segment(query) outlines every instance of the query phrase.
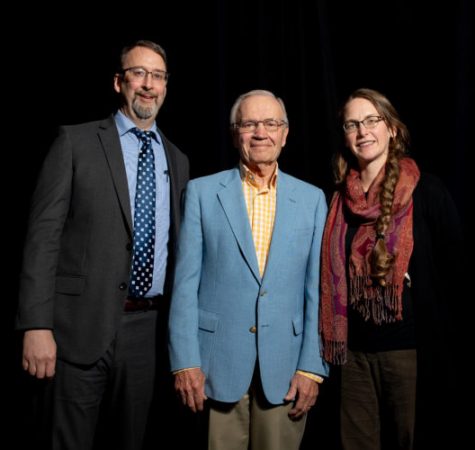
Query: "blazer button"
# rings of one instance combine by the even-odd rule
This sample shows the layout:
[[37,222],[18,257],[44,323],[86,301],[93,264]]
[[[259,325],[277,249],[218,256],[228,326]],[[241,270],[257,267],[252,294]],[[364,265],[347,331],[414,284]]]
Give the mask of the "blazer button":
[[253,327],[250,327],[249,331],[252,333],[256,333],[257,329],[256,326],[251,326]]
[[133,246],[132,245],[130,242],[126,244],[126,250],[131,251]]
[[122,291],[127,289],[127,283],[123,282],[125,283],[121,283],[119,286],[119,289],[122,290]]

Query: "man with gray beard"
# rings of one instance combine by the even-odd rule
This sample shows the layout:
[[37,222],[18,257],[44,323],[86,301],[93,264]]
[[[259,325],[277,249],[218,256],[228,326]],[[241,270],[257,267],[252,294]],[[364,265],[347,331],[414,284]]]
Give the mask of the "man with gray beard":
[[[166,54],[157,43],[141,40],[122,50],[119,67],[112,83],[121,100],[120,110],[105,120],[62,127],[45,160],[33,198],[24,254],[16,327],[24,333],[22,365],[26,372],[39,379],[47,378],[52,397],[52,427],[49,434],[52,449],[92,449],[96,435],[107,435],[109,448],[142,449],[158,371],[169,360],[165,350],[166,323],[174,259],[173,249],[179,226],[181,193],[188,179],[188,158],[158,130],[155,120],[166,96],[168,76]],[[100,432],[99,418],[103,413],[115,426],[113,433]]]

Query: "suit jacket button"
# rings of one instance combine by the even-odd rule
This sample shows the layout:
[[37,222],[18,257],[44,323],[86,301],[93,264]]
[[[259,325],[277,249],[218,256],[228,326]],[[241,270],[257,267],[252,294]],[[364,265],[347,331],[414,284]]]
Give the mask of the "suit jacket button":
[[126,244],[126,250],[131,251],[133,246],[132,245],[130,242]]
[[125,283],[121,283],[119,286],[119,289],[122,290],[122,291],[127,289],[127,283],[123,282]]
[[252,333],[256,333],[257,329],[256,326],[251,326],[253,327],[250,327],[249,331]]

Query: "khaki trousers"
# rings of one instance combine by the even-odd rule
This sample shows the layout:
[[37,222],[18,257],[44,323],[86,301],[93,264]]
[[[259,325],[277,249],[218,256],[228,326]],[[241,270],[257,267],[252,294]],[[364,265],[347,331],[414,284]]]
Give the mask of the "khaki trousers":
[[210,401],[208,450],[298,450],[305,430],[306,416],[298,420],[291,420],[287,414],[293,406],[293,402],[281,405],[271,405],[264,397],[259,377],[255,376],[248,393],[237,403],[232,404]]

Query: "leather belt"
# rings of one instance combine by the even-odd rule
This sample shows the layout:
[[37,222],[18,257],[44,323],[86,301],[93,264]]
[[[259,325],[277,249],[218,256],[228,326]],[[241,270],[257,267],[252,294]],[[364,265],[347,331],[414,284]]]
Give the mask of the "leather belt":
[[156,295],[158,296],[143,298],[134,298],[130,297],[125,300],[124,307],[124,312],[148,311],[149,310],[157,310],[163,302],[163,295]]

